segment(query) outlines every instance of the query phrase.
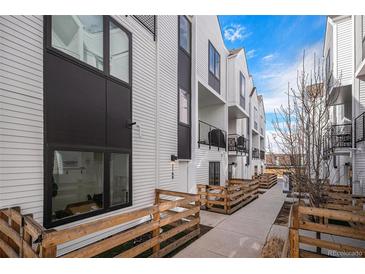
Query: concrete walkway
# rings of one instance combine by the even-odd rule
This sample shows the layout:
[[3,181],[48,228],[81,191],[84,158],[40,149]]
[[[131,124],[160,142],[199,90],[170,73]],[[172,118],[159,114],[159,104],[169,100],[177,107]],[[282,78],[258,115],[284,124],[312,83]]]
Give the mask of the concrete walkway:
[[276,185],[258,198],[238,211],[231,215],[226,215],[204,211],[201,211],[201,223],[204,225],[213,226],[214,228],[200,238],[195,241],[190,245],[174,256],[178,258],[186,258],[241,257],[260,257],[261,250],[266,240],[268,234],[272,235],[273,224],[284,202],[286,195],[282,193],[282,185],[280,181]]

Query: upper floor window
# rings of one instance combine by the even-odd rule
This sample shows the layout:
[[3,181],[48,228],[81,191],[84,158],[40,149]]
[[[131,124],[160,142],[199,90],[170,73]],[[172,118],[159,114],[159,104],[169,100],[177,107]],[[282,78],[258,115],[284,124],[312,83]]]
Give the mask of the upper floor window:
[[179,16],[179,46],[183,49],[189,54],[190,54],[191,48],[190,50],[191,42],[190,43],[191,36],[191,25],[186,16]]
[[244,75],[240,72],[240,95],[243,97],[245,97],[245,83],[246,83]]
[[[74,15],[70,16],[63,15],[59,16],[52,16],[51,23],[52,34],[51,39],[51,46],[65,54],[95,68],[123,81],[129,84],[129,74],[130,66],[129,62],[130,44],[130,34],[121,27],[110,18],[104,20],[104,16],[80,16]],[[106,22],[109,32],[104,34],[104,23]],[[103,49],[109,45],[107,52]]]
[[218,52],[210,42],[209,43],[209,72],[214,75],[217,79],[220,79],[220,56]]
[[180,88],[179,91],[179,121],[182,123],[189,125],[190,123],[190,93]]
[[[329,48],[326,58],[325,68],[326,80],[328,82],[329,81],[331,72],[331,63],[330,50]],[[328,84],[330,83],[326,83]]]
[[69,16],[64,15],[60,16],[52,16],[52,47],[53,47],[69,55],[94,67],[100,70],[103,70],[103,16]]
[[110,33],[110,56],[109,54],[110,62],[110,75],[111,75],[128,83],[129,77],[129,38],[127,34],[123,30],[118,27],[111,21],[109,25]]

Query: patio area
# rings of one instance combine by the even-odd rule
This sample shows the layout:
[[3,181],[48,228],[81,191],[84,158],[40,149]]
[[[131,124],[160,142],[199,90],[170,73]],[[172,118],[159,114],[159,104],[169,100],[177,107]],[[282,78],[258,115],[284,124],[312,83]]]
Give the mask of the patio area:
[[283,237],[287,237],[288,229],[283,226],[273,225],[276,218],[285,200],[286,194],[282,193],[282,185],[280,180],[275,186],[268,190],[257,199],[252,202],[231,215],[226,215],[205,211],[201,211],[201,224],[213,227],[215,227],[200,238],[195,241],[176,255],[177,258],[186,258],[239,257],[260,257],[262,248],[269,234]]

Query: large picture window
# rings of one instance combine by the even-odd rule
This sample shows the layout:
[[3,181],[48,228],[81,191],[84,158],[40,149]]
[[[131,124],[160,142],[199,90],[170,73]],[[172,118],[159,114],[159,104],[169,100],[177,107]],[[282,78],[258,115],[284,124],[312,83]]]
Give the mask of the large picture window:
[[72,151],[67,151],[55,150],[53,157],[54,159],[52,175],[52,220],[57,220],[76,215],[84,214],[93,211],[103,208],[104,165],[104,153]]
[[186,53],[190,54],[190,49],[191,41],[190,43],[191,31],[191,25],[186,16],[179,16],[179,44],[181,48],[183,48],[186,52]]
[[220,79],[220,56],[218,52],[210,42],[209,44],[209,72],[214,75],[217,79]]
[[88,216],[131,205],[131,201],[130,154],[118,152],[99,152],[85,151],[63,150],[53,150],[52,159],[50,182],[50,190],[47,194],[51,196],[50,219],[46,222],[47,227],[51,223],[53,226],[84,218]]

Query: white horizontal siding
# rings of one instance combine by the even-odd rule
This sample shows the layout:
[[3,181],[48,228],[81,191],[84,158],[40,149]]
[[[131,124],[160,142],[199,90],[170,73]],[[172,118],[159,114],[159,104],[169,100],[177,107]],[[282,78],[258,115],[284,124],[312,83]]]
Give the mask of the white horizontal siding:
[[195,16],[195,21],[197,30],[196,39],[196,56],[197,76],[205,86],[209,86],[208,83],[208,63],[209,65],[208,56],[208,46],[210,41],[219,53],[221,62],[220,69],[220,93],[221,97],[225,100],[227,99],[226,94],[226,64],[226,59],[228,55],[228,51],[225,47],[222,37],[220,28],[217,16],[210,15],[208,16],[203,15],[201,16]]
[[352,23],[351,16],[337,23],[337,78],[342,82],[351,81],[353,76],[352,61],[353,44],[352,37]]
[[158,110],[158,151],[159,179],[158,184],[159,188],[175,190],[179,190],[179,166],[177,161],[174,167],[174,179],[172,179],[172,167],[170,157],[172,155],[177,155],[177,112],[178,108],[177,104],[178,92],[178,76],[177,72],[178,62],[178,16],[159,16],[157,25],[159,34],[158,41],[158,91],[159,95]]
[[195,184],[209,184],[209,162],[213,161],[216,162],[220,162],[220,181],[221,185],[225,185],[225,181],[228,177],[228,156],[224,149],[220,149],[218,152],[218,148],[214,147],[209,148],[209,146],[205,145],[201,145],[200,148],[196,148],[194,152],[195,154],[194,164],[195,170],[195,179],[194,177]]
[[41,16],[0,16],[0,23],[0,207],[21,206],[23,213],[32,213],[37,221],[42,222],[43,214],[43,77],[43,22]]

